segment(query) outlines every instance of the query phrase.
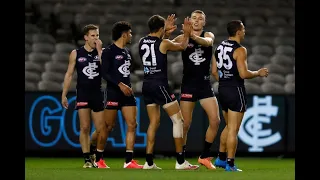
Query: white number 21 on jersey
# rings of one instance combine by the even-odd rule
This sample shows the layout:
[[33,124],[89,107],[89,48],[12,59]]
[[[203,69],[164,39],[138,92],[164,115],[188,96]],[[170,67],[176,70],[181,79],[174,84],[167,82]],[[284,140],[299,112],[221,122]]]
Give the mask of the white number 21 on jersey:
[[[150,47],[148,44],[144,44],[141,46],[141,50],[145,50],[145,52],[143,56],[142,57],[143,65],[146,66],[157,66],[156,57],[154,48],[154,44],[150,44]],[[150,55],[150,50],[151,52],[151,61],[148,61],[147,59]]]
[[[221,45],[219,46],[218,46],[217,50],[219,50],[218,56],[217,67],[220,69],[222,66],[223,65],[225,69],[230,70],[232,68],[233,64],[231,60],[229,54],[228,56],[227,52],[231,52],[232,50],[232,48],[230,47],[225,47]],[[227,63],[225,62],[223,61],[227,61]]]

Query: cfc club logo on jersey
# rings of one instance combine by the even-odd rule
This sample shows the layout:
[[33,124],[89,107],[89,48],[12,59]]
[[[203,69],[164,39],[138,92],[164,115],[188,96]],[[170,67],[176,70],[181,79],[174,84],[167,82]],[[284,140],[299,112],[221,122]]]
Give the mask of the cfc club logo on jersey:
[[89,63],[88,66],[84,67],[82,71],[84,75],[85,75],[89,78],[87,79],[95,79],[93,78],[99,76],[99,72],[96,72],[96,70],[98,67],[98,66],[94,61],[93,63]]
[[189,55],[189,59],[193,62],[194,62],[194,65],[199,65],[207,59],[203,57],[202,56],[204,52],[201,48],[199,48],[195,49],[195,52],[194,52]]
[[124,77],[128,77],[130,74],[130,67],[131,63],[130,60],[126,60],[128,61],[125,61],[125,63],[121,65],[118,69],[118,70],[123,76]]

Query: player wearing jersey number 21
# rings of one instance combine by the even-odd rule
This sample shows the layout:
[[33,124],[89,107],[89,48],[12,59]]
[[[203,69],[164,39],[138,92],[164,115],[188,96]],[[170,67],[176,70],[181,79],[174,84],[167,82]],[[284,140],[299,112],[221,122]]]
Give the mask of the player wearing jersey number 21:
[[174,25],[175,17],[174,15],[168,16],[167,20],[158,15],[154,15],[148,19],[149,33],[150,34],[140,39],[139,44],[139,52],[144,68],[144,77],[142,91],[144,101],[147,107],[147,111],[150,122],[147,133],[146,161],[142,169],[160,169],[153,161],[153,151],[155,140],[155,135],[160,123],[160,107],[161,105],[171,119],[173,124],[173,136],[177,155],[176,159],[175,169],[187,170],[194,169],[198,169],[198,166],[192,166],[189,162],[184,159],[182,145],[183,147],[183,119],[179,105],[173,93],[171,93],[168,83],[167,72],[167,55],[168,51],[183,51],[187,46],[192,27],[189,18],[185,18],[184,23],[182,28],[184,32],[183,40],[178,44],[167,39],[162,39],[165,34],[169,36],[169,33],[175,30],[176,26]]

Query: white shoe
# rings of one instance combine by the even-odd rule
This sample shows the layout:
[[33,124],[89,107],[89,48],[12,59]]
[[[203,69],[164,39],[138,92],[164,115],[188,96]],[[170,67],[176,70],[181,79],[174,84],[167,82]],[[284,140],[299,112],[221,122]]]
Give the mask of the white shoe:
[[181,164],[179,164],[176,160],[175,169],[180,170],[195,170],[199,168],[199,166],[197,165],[193,165],[189,163],[189,162],[185,160],[185,162]]
[[152,164],[154,165],[149,166],[147,162],[146,161],[143,167],[143,169],[163,169],[159,167],[154,163]]
[[193,165],[187,161],[186,161],[189,165],[189,167],[190,165],[192,169],[197,169],[201,166],[197,165]]

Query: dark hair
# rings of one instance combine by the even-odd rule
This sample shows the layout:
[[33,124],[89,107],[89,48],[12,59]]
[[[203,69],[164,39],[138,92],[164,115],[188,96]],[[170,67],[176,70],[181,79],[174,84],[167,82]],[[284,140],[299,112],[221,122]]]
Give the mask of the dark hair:
[[164,28],[165,24],[165,20],[162,16],[158,15],[154,15],[150,17],[148,21],[148,25],[150,33],[154,33],[159,31],[160,28]]
[[234,20],[230,21],[227,25],[227,31],[230,37],[234,37],[235,36],[237,31],[240,30],[241,30],[242,26],[241,25],[242,21],[240,20]]
[[88,35],[89,31],[92,30],[96,30],[100,28],[96,25],[92,24],[87,24],[89,25],[85,25],[82,30],[83,35]]
[[117,40],[122,36],[122,33],[127,32],[132,29],[132,27],[130,23],[126,21],[119,21],[115,23],[112,28],[112,40],[116,41]]

